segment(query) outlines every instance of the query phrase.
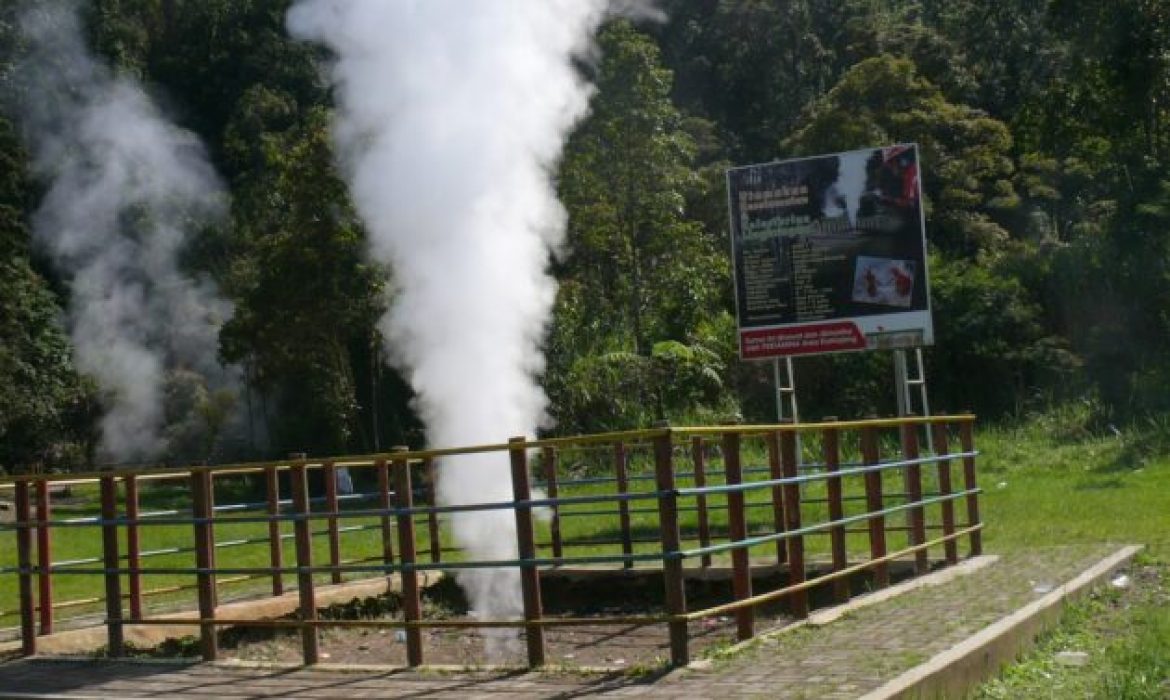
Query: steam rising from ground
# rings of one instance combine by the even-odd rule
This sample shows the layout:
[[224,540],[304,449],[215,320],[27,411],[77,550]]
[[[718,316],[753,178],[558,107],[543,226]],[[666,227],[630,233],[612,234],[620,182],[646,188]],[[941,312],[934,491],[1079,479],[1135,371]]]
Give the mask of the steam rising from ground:
[[[343,0],[302,0],[293,7],[287,21],[294,36],[325,44],[337,54],[331,74],[339,107],[335,138],[354,198],[370,234],[371,255],[392,265],[398,294],[379,326],[414,388],[431,445],[447,446],[502,442],[510,436],[532,436],[545,415],[546,399],[535,378],[544,367],[540,346],[555,295],[555,282],[546,271],[550,254],[563,244],[565,221],[551,178],[568,132],[586,111],[590,91],[571,63],[586,54],[607,8],[605,0],[533,0],[510,2]],[[442,467],[439,498],[448,503],[512,500],[506,454],[450,459]],[[513,513],[506,511],[460,515],[452,524],[458,540],[482,559],[513,559],[516,555]],[[460,577],[479,613],[490,616],[518,614],[521,608],[518,577],[515,571],[476,571]]]
[[19,69],[27,94],[19,101],[35,172],[50,184],[33,222],[35,238],[70,283],[69,328],[80,369],[96,377],[110,404],[101,426],[103,458],[122,461],[151,459],[164,450],[164,384],[170,371],[178,369],[200,375],[214,387],[231,383],[231,376],[216,363],[217,328],[230,310],[209,281],[192,279],[179,271],[178,260],[191,232],[225,213],[220,185],[196,137],[169,124],[140,87],[99,62],[86,47],[75,1],[31,2],[20,17],[20,28],[29,50]]

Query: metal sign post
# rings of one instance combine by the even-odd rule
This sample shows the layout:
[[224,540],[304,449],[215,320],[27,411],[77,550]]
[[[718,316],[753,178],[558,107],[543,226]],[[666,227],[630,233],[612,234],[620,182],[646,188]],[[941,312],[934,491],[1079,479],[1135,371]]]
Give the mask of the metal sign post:
[[[773,358],[773,371],[776,394],[778,423],[784,423],[787,416],[794,423],[800,423],[795,381],[794,362],[792,356],[785,356],[783,360],[784,371],[781,371],[781,358]],[[802,447],[799,434],[796,434],[796,456],[797,466],[801,465],[802,453]],[[789,409],[785,410],[786,401]]]
[[[920,407],[919,415],[926,417],[931,416],[929,404],[923,355],[921,348],[915,348],[916,370],[916,376],[910,377],[907,354],[905,350],[894,350],[894,373],[898,415],[904,417],[914,413],[912,388],[917,388]],[[932,432],[927,429],[925,437],[928,450],[933,453],[934,449]]]

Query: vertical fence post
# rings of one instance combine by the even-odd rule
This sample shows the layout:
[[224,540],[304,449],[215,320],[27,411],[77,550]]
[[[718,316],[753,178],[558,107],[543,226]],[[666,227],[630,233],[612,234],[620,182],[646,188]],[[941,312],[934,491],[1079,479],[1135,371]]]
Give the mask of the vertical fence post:
[[[683,575],[683,563],[680,554],[680,538],[677,507],[678,495],[675,483],[672,450],[672,434],[668,426],[660,425],[664,432],[654,438],[655,472],[658,501],[659,521],[663,560],[666,612],[673,617],[680,616],[686,613],[685,582]],[[685,666],[689,661],[689,644],[686,620],[673,618],[669,623],[671,662],[673,666]]]
[[946,423],[934,423],[931,427],[935,452],[937,457],[944,457],[937,462],[939,490],[940,496],[945,499],[941,504],[941,514],[943,535],[947,538],[944,543],[945,558],[948,565],[958,564],[958,550],[957,543],[952,537],[955,529],[954,512],[954,502],[950,497],[953,492],[951,473],[951,460],[945,457],[949,452],[948,437]]
[[[707,485],[704,446],[704,439],[700,436],[693,436],[691,445],[695,487],[703,488]],[[705,548],[710,546],[710,529],[707,494],[699,493],[696,498],[698,536],[700,547]],[[710,567],[712,563],[712,557],[710,553],[705,553],[700,556],[701,567],[706,568]]]
[[31,511],[29,484],[25,479],[17,480],[14,486],[15,514],[16,520],[15,527],[19,588],[21,627],[22,653],[28,657],[36,654],[36,602],[33,591],[32,574],[32,534],[30,529]]
[[[421,609],[416,562],[414,514],[408,511],[413,508],[413,495],[409,461],[404,458],[396,458],[393,462],[395,499],[398,512],[397,518],[400,556],[402,568],[401,573],[404,618],[407,625],[405,631],[407,648],[408,666],[417,667],[423,663],[421,629],[416,625],[411,624],[421,620]],[[407,452],[407,447],[394,447],[393,452]]]
[[[542,614],[542,608],[539,571],[531,561],[536,556],[534,530],[531,507],[514,505],[519,560],[528,562],[521,564],[520,571],[524,613],[525,620],[539,622]],[[509,440],[512,483],[514,503],[525,502],[531,500],[527,455],[524,437],[514,437]],[[539,667],[545,663],[545,651],[543,627],[537,623],[525,627],[529,667]]]
[[[202,470],[192,470],[190,474],[194,524],[194,537],[196,553],[198,609],[200,620],[212,620],[215,614],[214,576],[209,570],[215,566],[212,558],[213,538],[210,520],[213,512],[210,499],[211,479],[210,471]],[[218,649],[215,624],[209,623],[200,623],[200,642],[203,661],[212,661],[218,657]]]
[[299,601],[299,616],[302,623],[301,629],[303,662],[307,665],[319,663],[319,639],[318,630],[314,623],[317,618],[314,584],[312,569],[312,524],[310,518],[311,513],[305,456],[304,454],[293,455],[294,462],[290,469],[290,483],[294,510],[296,517],[294,521],[294,533]]
[[[430,543],[430,554],[432,562],[437,563],[441,561],[441,540],[438,513],[432,510],[428,515],[428,530]],[[424,466],[428,487],[428,504],[433,508],[438,507],[438,476],[434,457],[429,457],[424,460]]]
[[339,584],[343,581],[340,569],[340,535],[338,519],[339,507],[337,484],[337,471],[334,462],[328,461],[321,466],[325,482],[328,542],[331,572],[330,579],[333,584]]
[[[739,547],[731,551],[733,571],[733,593],[736,600],[744,600],[752,596],[752,588],[749,553],[747,547]],[[740,449],[741,437],[738,432],[726,432],[723,437],[722,444],[726,481],[728,485],[743,484],[743,478]],[[745,505],[745,495],[743,491],[729,491],[727,497],[730,541],[744,541],[747,537],[747,527]],[[754,609],[749,607],[736,610],[737,637],[741,642],[754,636]]]
[[[614,444],[614,462],[618,493],[624,495],[628,493],[629,488],[627,468],[627,453],[623,442],[619,441]],[[624,555],[629,556],[633,553],[629,507],[629,502],[623,499],[618,502],[619,523],[621,534],[622,551]],[[627,559],[624,563],[624,568],[633,568],[633,562]]]
[[[770,431],[765,436],[765,440],[769,465],[769,479],[776,480],[783,478],[778,431]],[[773,528],[776,533],[785,532],[784,489],[780,484],[770,488],[771,494],[773,517]],[[787,541],[782,539],[776,541],[777,555],[777,564],[784,564],[787,560]]]
[[51,511],[49,485],[45,477],[36,481],[37,512],[36,549],[37,556],[39,593],[39,613],[40,635],[52,634],[53,618],[52,599],[50,521]]
[[[546,490],[549,498],[554,499],[558,498],[557,463],[557,452],[555,447],[547,446],[542,449],[542,460],[545,474]],[[550,535],[553,557],[559,559],[563,557],[563,545],[560,524],[559,506],[555,504],[551,506]]]
[[[926,542],[925,525],[925,508],[921,503],[923,496],[921,464],[910,464],[905,467],[905,482],[908,501],[917,504],[909,509],[909,534],[908,539],[911,546],[917,546]],[[901,440],[904,460],[911,461],[919,459],[918,429],[917,424],[903,423],[901,427]],[[916,574],[923,575],[929,572],[929,561],[927,549],[920,549],[915,552],[915,566]]]
[[[782,473],[785,479],[795,479],[798,475],[797,433],[792,423],[788,421],[790,429],[782,431],[780,436]],[[789,533],[798,530],[802,527],[801,509],[801,489],[799,483],[789,483],[784,485],[784,497],[786,528]],[[803,583],[806,579],[803,536],[796,535],[788,538],[789,585]],[[793,615],[799,619],[807,618],[809,614],[809,597],[806,589],[794,592],[790,598]]]
[[268,515],[271,519],[268,523],[268,529],[270,556],[270,565],[273,569],[271,586],[273,596],[280,596],[284,594],[282,570],[283,566],[283,542],[281,532],[280,521],[276,519],[280,514],[280,500],[279,475],[276,465],[265,467],[266,502]]
[[100,491],[103,551],[103,565],[106,571],[105,576],[106,620],[108,644],[108,656],[113,657],[120,657],[124,655],[120,574],[118,570],[120,564],[116,518],[117,518],[117,484],[113,474],[100,477]]
[[137,621],[142,619],[143,613],[142,586],[140,525],[136,522],[140,516],[138,481],[134,474],[127,474],[123,481],[125,501],[125,511],[128,522],[126,528],[127,558],[127,566],[130,570],[128,581],[131,620]]
[[[823,460],[829,477],[826,485],[829,517],[831,522],[840,522],[844,516],[842,479],[837,473],[839,469],[839,430],[832,427],[826,427],[822,432]],[[834,572],[838,572],[848,567],[848,557],[845,526],[836,525],[830,528],[832,567]],[[834,599],[839,603],[847,602],[850,597],[849,582],[847,578],[838,578],[833,581]],[[825,417],[824,422],[835,422],[837,417]]]
[[[378,459],[375,464],[378,486],[379,508],[383,513],[380,518],[382,541],[382,560],[384,565],[388,567],[392,566],[394,562],[393,530],[391,517],[388,513],[391,507],[390,498],[390,483],[388,462],[384,459]],[[393,578],[393,572],[388,568],[385,572],[387,577],[388,587]]]
[[[208,542],[207,547],[210,565],[213,569],[217,567],[217,554],[215,546],[215,530],[214,517],[215,495],[215,473],[211,471],[206,471],[206,495],[208,515],[207,538]],[[218,607],[218,577],[213,575],[211,579],[211,603],[213,610]]]
[[[965,489],[970,492],[967,496],[967,526],[972,527],[981,523],[978,500],[975,461],[974,455],[963,456],[964,478]],[[960,425],[960,439],[963,452],[970,453],[974,452],[973,429],[973,420],[964,420]],[[972,556],[982,555],[982,547],[981,530],[974,530],[970,535],[970,551]]]
[[[885,515],[871,515],[884,510],[884,504],[882,483],[883,475],[880,470],[866,472],[864,476],[867,512],[871,514],[868,521],[871,561],[880,559],[886,556],[887,550],[885,536]],[[877,428],[866,426],[861,429],[860,442],[863,465],[871,468],[879,466],[880,458],[878,444]],[[877,588],[887,587],[890,583],[888,563],[882,562],[874,566],[874,583]]]

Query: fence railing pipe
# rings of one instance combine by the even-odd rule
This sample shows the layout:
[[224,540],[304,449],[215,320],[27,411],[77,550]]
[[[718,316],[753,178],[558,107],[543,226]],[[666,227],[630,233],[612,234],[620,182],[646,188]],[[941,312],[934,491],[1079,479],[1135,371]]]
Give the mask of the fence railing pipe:
[[[788,579],[790,585],[798,585],[804,582],[806,578],[803,535],[796,534],[802,528],[801,500],[800,485],[795,482],[784,485],[785,529],[795,535],[788,539]],[[793,431],[783,431],[780,436],[782,473],[789,479],[796,477],[798,466],[797,432]],[[809,614],[809,601],[806,589],[800,589],[794,593],[790,599],[792,614],[799,619],[807,618]]]
[[[826,427],[822,434],[822,451],[826,471],[830,476],[827,482],[828,512],[830,521],[841,521],[844,517],[843,490],[841,477],[835,475],[838,470],[839,452],[839,431],[832,427]],[[830,529],[832,569],[835,573],[848,567],[848,555],[845,529],[844,525],[836,525]],[[849,582],[843,576],[833,579],[834,600],[839,603],[845,603],[850,599]],[[825,418],[825,422],[836,422],[836,417]]]
[[684,666],[689,663],[689,642],[686,622],[675,617],[686,614],[685,580],[683,576],[682,559],[678,556],[680,548],[680,537],[674,475],[671,432],[667,431],[654,438],[655,471],[659,510],[659,526],[663,557],[665,597],[667,612],[672,618],[669,627],[671,662],[674,666]]
[[[416,563],[414,518],[408,514],[400,514],[397,518],[401,572],[404,619],[408,622],[421,620],[421,604]],[[413,507],[413,494],[409,460],[405,458],[396,458],[392,462],[396,504],[400,511]],[[406,639],[408,666],[417,667],[423,663],[423,653],[421,631],[418,627],[408,626],[405,631]],[[404,452],[405,447],[395,451]]]
[[[109,656],[116,658],[124,655],[124,642],[122,622],[122,601],[120,577],[116,570],[119,564],[118,530],[115,524],[102,524],[103,559],[104,567],[107,571],[104,577],[106,610],[107,644]],[[109,522],[117,517],[117,483],[113,475],[100,477],[100,505],[102,520]]]
[[317,628],[309,623],[317,619],[315,592],[312,568],[312,547],[310,523],[307,517],[310,513],[310,507],[306,465],[303,458],[296,461],[290,469],[290,485],[292,493],[294,514],[298,517],[294,521],[294,528],[299,606],[299,620],[307,624],[301,625],[302,653],[303,662],[307,665],[319,663],[319,639]]
[[[706,459],[704,445],[704,438],[700,436],[693,436],[691,440],[691,452],[693,472],[692,477],[697,488],[706,488]],[[701,547],[709,546],[711,537],[707,494],[699,493],[696,497],[696,504],[694,509],[697,513],[697,525],[699,542]],[[712,558],[710,554],[703,554],[700,561],[702,568],[709,568],[712,563]]]
[[[135,474],[127,474],[123,480],[123,484],[126,518],[133,521],[140,518],[138,479]],[[136,521],[126,525],[127,566],[132,569],[140,568],[142,558],[140,528]],[[143,616],[143,605],[142,578],[140,574],[132,574],[128,577],[130,620],[140,620]]]
[[[613,455],[618,501],[619,530],[621,534],[622,554],[631,555],[633,551],[633,543],[631,539],[631,526],[629,502],[629,492],[628,457],[625,442],[618,441],[613,444]],[[631,568],[633,564],[632,560],[624,563],[625,568]]]
[[[939,494],[946,496],[951,494],[953,490],[951,475],[951,462],[948,458],[938,461],[937,468]],[[934,450],[940,455],[946,455],[948,451],[948,433],[946,424],[936,423],[931,426]],[[944,500],[941,507],[942,532],[946,535],[951,535],[954,531],[955,525],[953,500]],[[958,564],[958,553],[957,542],[952,538],[946,540],[944,544],[944,556],[948,565]]]
[[36,603],[31,573],[32,561],[32,534],[30,528],[31,510],[29,482],[21,480],[15,483],[14,493],[16,522],[15,527],[20,605],[22,653],[27,656],[36,655]]
[[50,493],[47,481],[42,479],[35,482],[37,519],[36,540],[36,549],[38,572],[38,596],[40,635],[52,634],[53,622],[51,564],[52,559],[50,522],[51,516]]
[[[531,562],[520,564],[520,578],[524,617],[526,621],[538,622],[542,616],[542,610],[539,571]],[[525,437],[515,437],[509,441],[516,446],[510,452],[511,478],[514,499],[518,502],[528,501],[531,497],[528,469],[527,451],[523,446],[525,442]],[[531,560],[536,556],[533,517],[531,507],[516,507],[514,511],[518,554],[521,560]],[[544,627],[534,624],[527,627],[525,633],[529,668],[545,665]],[[555,487],[555,480],[550,483]]]
[[[283,568],[283,539],[279,521],[274,519],[269,521],[268,527],[269,560],[273,570],[271,584],[272,593],[274,597],[283,595],[284,590],[282,573],[278,570]],[[267,513],[275,518],[280,515],[281,502],[280,495],[279,475],[275,466],[265,467],[265,488]]]
[[441,543],[439,519],[437,510],[432,510],[438,506],[438,475],[435,458],[428,456],[423,462],[427,488],[428,504],[433,508],[427,515],[428,530],[429,536],[431,562],[441,562]]
[[[887,587],[889,583],[889,569],[884,560],[887,550],[885,535],[885,516],[876,516],[868,520],[870,555],[870,560],[883,562],[874,567],[874,585],[879,588]],[[864,482],[865,486],[867,510],[872,513],[880,513],[884,507],[882,492],[882,472],[878,471],[865,472]],[[878,448],[878,437],[876,427],[866,426],[860,430],[860,449],[864,462],[873,465],[877,465],[880,458]]]
[[[341,555],[340,548],[340,535],[338,528],[340,508],[338,498],[337,471],[335,464],[330,461],[326,461],[322,469],[325,482],[328,540],[330,565],[336,567],[340,566]],[[330,579],[333,584],[339,584],[342,580],[341,572],[337,570],[330,573]]]
[[[215,615],[215,583],[214,564],[212,560],[213,540],[210,523],[206,522],[212,514],[210,472],[195,471],[190,474],[193,511],[201,520],[194,524],[194,534],[196,566],[201,570],[196,576],[199,615],[201,619],[213,619]],[[214,624],[200,625],[200,643],[201,655],[204,661],[214,661],[218,655],[217,633]]]
[[[389,471],[389,467],[386,459],[381,459],[376,462],[375,467],[377,478],[380,509],[388,513],[391,508],[390,498],[391,494]],[[394,548],[393,541],[394,537],[391,516],[383,513],[380,518],[382,541],[382,560],[384,564],[393,565],[394,559]],[[388,580],[392,578],[392,574],[387,572]]]
[[[733,586],[733,595],[736,600],[744,600],[752,597],[752,587],[749,556],[749,552],[746,546],[732,550]],[[731,431],[722,436],[722,447],[725,472],[728,483],[735,484],[741,483],[743,478],[741,467],[740,435]],[[729,537],[731,541],[737,542],[747,539],[746,513],[743,506],[744,498],[743,492],[731,492],[727,494],[729,523]],[[737,637],[741,642],[754,637],[754,611],[748,607],[735,612]]]
[[[778,432],[774,431],[765,435],[765,439],[768,461],[768,473],[773,482],[781,481],[784,476],[781,463],[781,458]],[[777,532],[783,532],[786,526],[784,511],[784,490],[781,482],[771,487],[771,500],[773,528]],[[777,554],[777,563],[784,564],[787,560],[787,544],[782,540],[777,540],[776,544]]]
[[[972,494],[967,497],[967,523],[968,527],[981,523],[979,509],[973,438],[973,423],[969,420],[959,424],[961,447],[963,451],[969,455],[963,457],[964,480],[966,490]],[[982,529],[973,529],[970,536],[970,551],[972,556],[982,555]]]
[[[559,492],[558,488],[557,469],[558,452],[555,447],[547,446],[542,449],[542,463],[545,476],[545,488],[550,499],[557,500]],[[560,509],[558,505],[551,505],[550,510],[550,516],[549,525],[553,556],[558,558],[563,555],[563,544],[560,525]],[[530,498],[529,493],[523,500]]]
[[[925,508],[920,505],[908,510],[908,546],[916,546],[925,542]],[[915,463],[907,466],[904,472],[904,481],[908,499],[912,504],[922,501],[922,479],[921,466]],[[900,431],[900,436],[903,455],[908,462],[915,462],[919,456],[918,425],[903,425]],[[916,574],[923,575],[929,572],[928,549],[923,548],[915,550],[915,564]]]

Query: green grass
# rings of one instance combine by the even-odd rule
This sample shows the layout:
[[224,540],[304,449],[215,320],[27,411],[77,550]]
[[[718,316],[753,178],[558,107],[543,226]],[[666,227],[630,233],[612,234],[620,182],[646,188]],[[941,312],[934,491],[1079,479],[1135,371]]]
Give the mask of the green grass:
[[[1131,588],[1123,590],[1108,587],[1093,592],[1067,609],[1059,626],[1042,637],[1037,647],[1025,660],[1008,668],[996,679],[983,685],[974,695],[978,700],[1092,698],[1111,700],[1158,700],[1170,696],[1170,610],[1167,606],[1170,568],[1147,559],[1136,568],[1142,574]],[[1068,651],[1087,653],[1089,662],[1083,666],[1062,665],[1057,654]]]

